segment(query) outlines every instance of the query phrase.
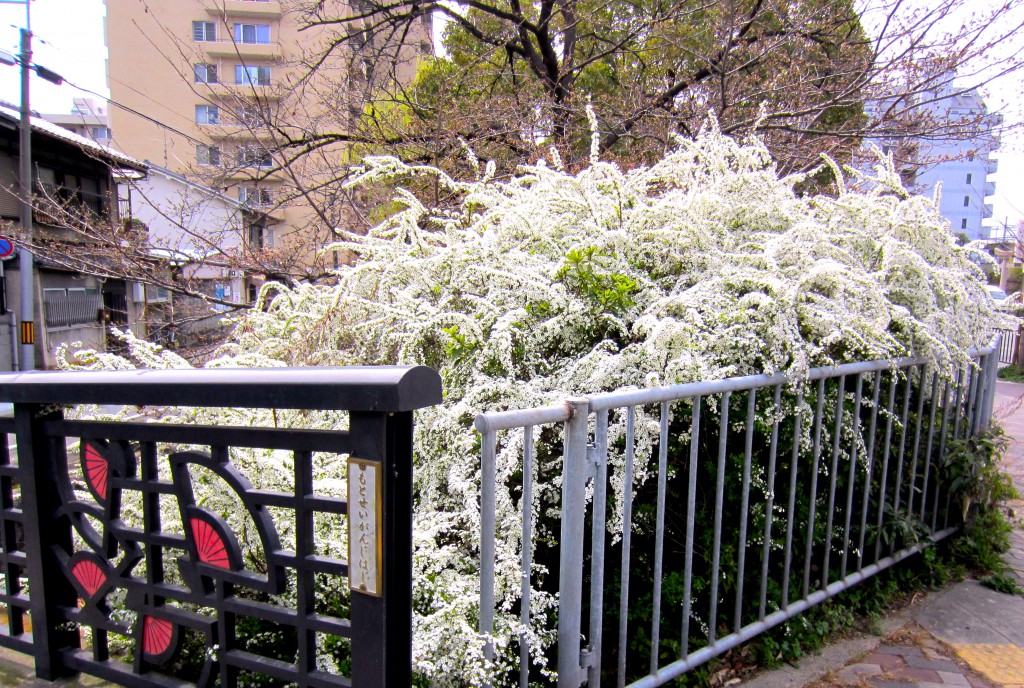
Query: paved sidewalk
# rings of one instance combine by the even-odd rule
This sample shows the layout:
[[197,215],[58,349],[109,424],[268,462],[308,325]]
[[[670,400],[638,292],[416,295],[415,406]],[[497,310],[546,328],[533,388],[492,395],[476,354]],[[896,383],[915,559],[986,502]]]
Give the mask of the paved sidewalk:
[[[913,602],[908,608],[887,619],[881,637],[862,635],[833,645],[818,656],[806,658],[797,666],[764,673],[743,683],[743,688],[935,688],[941,686],[973,686],[977,688],[1024,688],[1024,597],[1002,594],[981,586],[977,581],[968,580]],[[1004,460],[1004,467],[1014,480],[1019,491],[1024,495],[1024,385],[999,381],[994,414],[1012,440]],[[1016,530],[1012,536],[1012,548],[1005,557],[1020,585],[1024,586],[1024,531]],[[1024,500],[1010,506],[1024,516]]]

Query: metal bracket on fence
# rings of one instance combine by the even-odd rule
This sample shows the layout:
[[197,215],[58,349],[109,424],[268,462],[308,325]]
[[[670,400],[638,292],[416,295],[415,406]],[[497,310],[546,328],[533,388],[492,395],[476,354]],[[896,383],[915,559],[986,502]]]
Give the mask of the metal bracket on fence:
[[595,443],[592,442],[587,444],[586,450],[587,468],[586,482],[588,486],[593,482],[597,475],[602,459],[602,453],[598,451]]
[[589,683],[588,679],[589,671],[595,661],[594,653],[589,649],[583,649],[580,653],[580,669],[578,681],[578,685],[582,686]]

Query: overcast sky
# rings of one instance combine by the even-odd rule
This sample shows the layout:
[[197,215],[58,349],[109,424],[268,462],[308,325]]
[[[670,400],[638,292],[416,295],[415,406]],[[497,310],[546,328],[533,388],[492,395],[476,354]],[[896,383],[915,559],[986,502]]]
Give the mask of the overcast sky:
[[[60,74],[71,83],[104,95],[109,94],[105,76],[106,49],[104,39],[105,6],[102,0],[33,0],[31,21],[34,35],[34,61]],[[1005,137],[999,155],[999,171],[995,177],[997,193],[994,202],[994,221],[1001,225],[1006,219],[1013,225],[1024,218],[1024,138],[1019,127],[1015,134]],[[982,90],[991,109],[1001,110],[1010,122],[1018,124],[1024,121],[1024,74],[997,80]],[[95,97],[67,85],[56,86],[33,76],[31,88],[31,105],[35,111],[47,113],[68,113],[76,96]],[[25,25],[24,5],[0,4],[0,48],[16,54],[19,47],[19,29]],[[17,68],[0,65],[0,98],[16,104],[21,100]],[[972,9],[1001,0],[968,0]],[[1024,36],[1021,36],[1019,50],[1024,50]]]

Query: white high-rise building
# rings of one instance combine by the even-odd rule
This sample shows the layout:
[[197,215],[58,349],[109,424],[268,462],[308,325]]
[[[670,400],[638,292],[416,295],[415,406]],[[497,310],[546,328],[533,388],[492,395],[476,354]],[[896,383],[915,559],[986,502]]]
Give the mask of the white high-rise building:
[[921,163],[910,189],[916,193],[931,196],[941,182],[940,212],[950,223],[951,232],[965,234],[969,240],[988,239],[996,227],[991,222],[993,211],[989,198],[995,194],[995,182],[988,179],[997,171],[997,161],[991,156],[1000,146],[999,129],[1002,123],[1001,116],[989,113],[978,89],[963,91],[951,82],[936,91],[926,92],[915,107],[934,122],[959,123],[978,132],[970,138],[957,137],[955,130],[959,125],[951,127],[955,131],[944,137],[917,140],[917,158]]

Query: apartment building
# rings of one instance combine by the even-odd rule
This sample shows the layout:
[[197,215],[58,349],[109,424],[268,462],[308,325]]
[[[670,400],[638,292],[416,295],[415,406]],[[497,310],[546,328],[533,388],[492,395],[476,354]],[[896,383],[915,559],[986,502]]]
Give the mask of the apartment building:
[[951,232],[965,234],[969,240],[988,239],[996,227],[991,220],[993,208],[989,200],[995,193],[995,182],[988,179],[997,172],[997,161],[991,156],[1000,146],[999,130],[1002,124],[1001,115],[989,113],[981,94],[975,89],[963,91],[951,83],[929,94],[929,98],[919,106],[934,118],[982,123],[975,135],[962,139],[951,137],[945,140],[922,142],[920,156],[928,162],[919,170],[912,188],[915,192],[930,196],[941,183],[940,212],[950,223]]
[[94,141],[100,145],[106,147],[111,147],[111,140],[106,103],[87,98],[74,98],[72,108],[70,113],[41,114],[41,118],[81,136]]
[[[320,140],[296,160],[294,141],[345,130],[363,106],[352,101],[356,83],[372,67],[347,44],[328,50],[339,36],[337,27],[303,28],[304,18],[292,0],[107,0],[106,38],[109,50],[108,75],[112,101],[126,107],[111,107],[110,120],[114,145],[129,154],[197,180],[260,211],[258,223],[250,233],[262,249],[279,256],[283,271],[298,260],[314,274],[331,263],[319,250],[333,240],[335,227],[346,225],[337,179],[353,155],[346,143]],[[420,56],[431,51],[429,16],[393,55],[393,64],[400,80],[412,80]],[[320,16],[344,16],[349,5],[338,0],[319,2]]]
[[939,212],[948,221],[951,232],[966,236],[969,241],[989,238],[995,228],[992,218],[992,206],[989,198],[995,194],[995,182],[989,178],[996,173],[998,165],[993,156],[1000,146],[1000,132],[1003,122],[999,114],[989,112],[979,90],[960,87],[954,75],[950,76],[934,89],[915,94],[906,106],[886,100],[884,106],[906,107],[907,115],[916,119],[919,127],[932,132],[928,135],[897,137],[892,136],[870,141],[886,153],[892,153],[907,189],[913,193],[930,197],[939,189]]

